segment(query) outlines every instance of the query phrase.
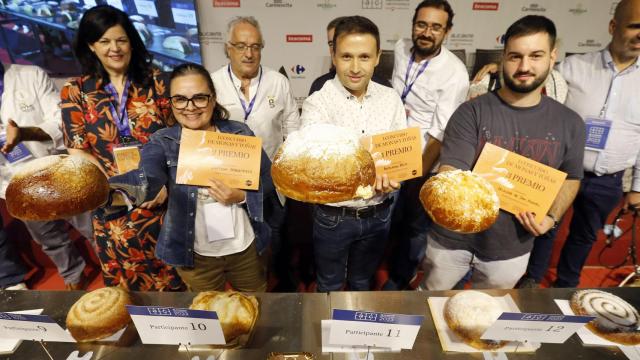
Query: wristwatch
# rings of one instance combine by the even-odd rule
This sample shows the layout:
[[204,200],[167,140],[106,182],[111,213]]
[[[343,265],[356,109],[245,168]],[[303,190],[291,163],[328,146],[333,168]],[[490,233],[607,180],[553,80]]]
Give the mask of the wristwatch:
[[559,220],[555,218],[552,214],[548,213],[547,213],[546,217],[547,216],[553,220],[554,224],[549,230],[556,229],[560,224]]

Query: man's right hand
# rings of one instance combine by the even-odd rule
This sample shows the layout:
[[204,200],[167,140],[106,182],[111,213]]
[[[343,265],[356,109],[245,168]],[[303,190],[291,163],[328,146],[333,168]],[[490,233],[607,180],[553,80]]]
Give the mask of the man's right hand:
[[499,64],[495,63],[490,63],[488,64],[483,66],[476,74],[472,80],[472,84],[478,83],[479,82],[488,74],[492,74],[498,72],[499,68]]
[[4,146],[0,150],[2,153],[6,154],[12,151],[20,142],[20,129],[15,122],[10,118],[6,127],[6,140]]

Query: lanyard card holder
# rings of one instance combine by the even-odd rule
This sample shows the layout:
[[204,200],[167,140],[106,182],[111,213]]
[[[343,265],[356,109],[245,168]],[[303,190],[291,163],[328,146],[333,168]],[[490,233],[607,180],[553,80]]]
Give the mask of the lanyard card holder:
[[119,174],[123,174],[133,170],[138,169],[140,160],[140,149],[141,143],[132,137],[121,137],[121,143],[114,146],[113,151],[114,160]]
[[[33,158],[33,156],[27,147],[22,143],[20,143],[14,147],[11,152],[6,154],[2,154],[9,163],[13,164],[28,160]],[[0,149],[4,146],[6,142],[6,134],[0,134]]]
[[588,150],[601,151],[605,149],[608,138],[612,125],[612,121],[604,118],[593,116],[587,116],[585,120],[586,132],[586,141],[585,146]]

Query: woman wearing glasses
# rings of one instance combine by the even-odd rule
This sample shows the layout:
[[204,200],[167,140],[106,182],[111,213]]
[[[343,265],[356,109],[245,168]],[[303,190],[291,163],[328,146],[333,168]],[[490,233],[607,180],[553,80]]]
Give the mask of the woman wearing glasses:
[[[125,162],[118,162],[116,156],[135,158],[139,155],[138,147],[149,140],[152,133],[164,127],[170,113],[166,81],[151,66],[151,56],[145,48],[137,32],[125,13],[110,6],[97,6],[85,12],[80,22],[75,45],[75,52],[81,64],[83,75],[68,82],[61,91],[61,105],[65,142],[70,154],[82,156],[95,164],[109,177],[125,172],[136,164],[126,166]],[[155,257],[154,252],[164,210],[161,206],[166,200],[166,191],[162,191],[155,199],[134,208],[123,207],[110,217],[101,216],[99,210],[94,217],[94,234],[97,254],[100,260],[105,285],[110,286],[120,285],[131,290],[180,290],[185,287],[176,271]]]
[[[154,197],[164,185],[168,188],[169,198],[167,212],[155,253],[165,262],[174,265],[191,291],[223,290],[227,281],[238,291],[266,291],[266,275],[257,252],[264,250],[270,239],[271,230],[263,219],[263,199],[274,191],[270,171],[271,163],[263,150],[261,160],[259,189],[256,191],[233,189],[212,178],[208,187],[176,184],[176,175],[182,128],[254,136],[253,132],[243,123],[228,120],[228,111],[216,102],[216,94],[212,80],[205,68],[195,64],[182,64],[172,72],[170,82],[170,100],[173,116],[179,124],[156,132],[142,149],[140,169],[110,179],[113,188],[124,190],[132,201],[142,202]],[[214,240],[208,232],[224,227],[230,221],[233,228],[233,236]]]

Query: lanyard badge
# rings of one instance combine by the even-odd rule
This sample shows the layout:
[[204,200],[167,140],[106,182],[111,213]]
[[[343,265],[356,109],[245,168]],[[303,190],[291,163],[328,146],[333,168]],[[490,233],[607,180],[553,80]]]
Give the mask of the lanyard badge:
[[[260,73],[258,81],[258,85],[255,93],[248,106],[247,105],[242,95],[238,93],[238,97],[244,112],[244,119],[246,122],[253,109],[258,92],[260,86],[262,75],[262,68],[260,67],[259,73]],[[230,65],[228,65],[228,74],[230,79],[233,85],[233,78],[231,72]]]
[[401,97],[402,102],[405,103],[405,100],[419,76],[424,72],[428,65],[430,61],[425,61],[419,68],[416,75],[410,83],[408,83],[409,78],[409,74],[415,60],[415,55],[413,52],[408,63],[407,70],[405,76],[404,83],[405,85]]
[[117,126],[120,137],[130,137],[131,133],[126,105],[128,100],[128,93],[130,86],[130,80],[127,78],[120,101],[116,104],[114,104],[113,99],[118,99],[118,94],[113,84],[111,83],[105,85],[105,89],[110,95],[112,99],[109,104],[109,109],[113,119]]
[[586,140],[585,147],[590,150],[601,151],[605,149],[608,138],[612,125],[612,121],[607,119],[602,118],[593,116],[589,116],[585,119],[586,133]]

